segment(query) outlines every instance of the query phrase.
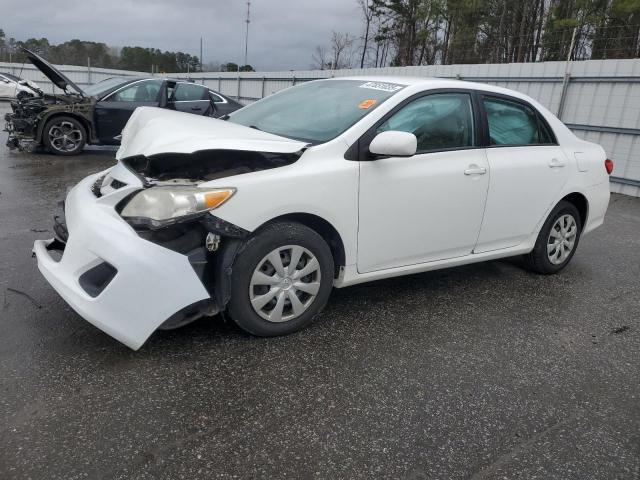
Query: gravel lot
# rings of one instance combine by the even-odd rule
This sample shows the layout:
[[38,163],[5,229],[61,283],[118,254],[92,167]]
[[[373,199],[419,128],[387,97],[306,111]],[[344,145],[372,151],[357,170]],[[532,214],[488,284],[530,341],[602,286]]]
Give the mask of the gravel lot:
[[52,237],[51,214],[68,185],[113,163],[113,149],[93,149],[76,158],[10,153],[4,146],[6,133],[0,133],[0,328],[0,478],[66,479],[326,478],[491,479],[640,479],[640,199],[613,195],[605,227],[584,238],[570,267],[559,276],[541,277],[522,270],[516,261],[492,262],[335,290],[325,311],[314,325],[299,334],[275,339],[255,339],[217,317],[171,332],[157,332],[139,352],[132,352],[87,323],[74,313],[42,278],[30,253],[33,240]]

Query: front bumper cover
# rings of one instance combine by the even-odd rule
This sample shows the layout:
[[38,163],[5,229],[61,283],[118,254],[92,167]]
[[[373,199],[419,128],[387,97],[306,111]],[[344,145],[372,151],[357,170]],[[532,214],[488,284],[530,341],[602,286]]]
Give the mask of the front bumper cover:
[[[53,240],[36,240],[33,250],[38,262],[39,270],[51,285],[76,312],[95,326],[134,350],[138,349],[163,322],[181,310],[193,304],[211,298],[186,256],[141,238],[115,211],[114,206],[119,200],[139,187],[128,187],[98,199],[91,191],[91,186],[103,172],[86,178],[70,191],[65,203],[66,230],[67,238],[62,258],[58,261],[49,249],[59,248],[61,237],[55,245]],[[116,270],[99,290],[86,289],[81,280],[84,274],[105,263]],[[64,236],[56,229],[57,237]]]

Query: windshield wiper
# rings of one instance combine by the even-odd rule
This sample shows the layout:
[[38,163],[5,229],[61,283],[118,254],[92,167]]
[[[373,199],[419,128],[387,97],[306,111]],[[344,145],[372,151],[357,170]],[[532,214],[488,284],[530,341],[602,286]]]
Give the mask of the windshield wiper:
[[250,125],[249,128],[255,129],[259,131],[261,131],[263,130],[258,127],[254,125]]

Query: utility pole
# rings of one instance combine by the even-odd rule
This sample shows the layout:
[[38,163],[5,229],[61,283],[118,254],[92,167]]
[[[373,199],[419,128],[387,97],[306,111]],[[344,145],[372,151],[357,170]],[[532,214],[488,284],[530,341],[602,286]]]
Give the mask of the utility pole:
[[557,117],[561,119],[565,105],[567,92],[571,76],[570,72],[571,58],[575,43],[578,27],[574,27],[570,45],[565,66],[565,71],[562,85],[560,102],[557,113]]
[[250,0],[248,0],[247,3],[246,25],[245,44],[245,51],[244,64],[246,67],[248,60],[248,37],[249,33],[250,13],[250,7],[251,3]]
[[203,52],[203,44],[202,35],[200,38],[200,70],[202,73],[203,69],[203,56],[202,58]]

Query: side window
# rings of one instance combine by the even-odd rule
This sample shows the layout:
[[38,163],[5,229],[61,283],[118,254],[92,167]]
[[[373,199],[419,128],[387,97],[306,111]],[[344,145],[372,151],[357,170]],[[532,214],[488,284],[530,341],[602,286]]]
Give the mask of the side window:
[[417,139],[417,152],[469,147],[474,145],[474,133],[472,108],[470,95],[465,93],[444,93],[428,95],[417,99],[409,103],[378,127],[377,132],[392,130],[409,132],[414,134]]
[[174,101],[191,101],[206,100],[207,98],[206,94],[207,90],[200,85],[189,83],[177,83],[174,93]]
[[517,102],[495,98],[487,97],[482,100],[486,111],[491,145],[523,145],[552,143],[552,137],[546,126],[541,122],[533,109]]
[[157,101],[162,82],[161,80],[149,80],[135,83],[120,90],[108,97],[107,101],[130,102],[144,102],[151,103]]
[[224,99],[215,93],[211,91],[209,91],[211,97],[214,103],[226,103]]

